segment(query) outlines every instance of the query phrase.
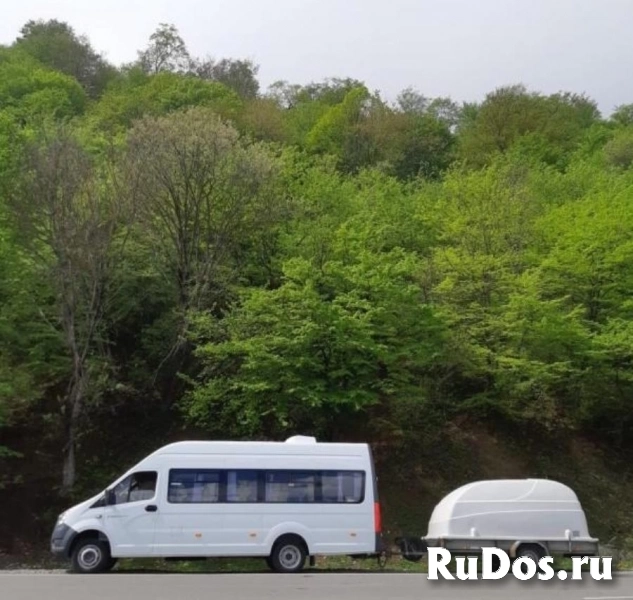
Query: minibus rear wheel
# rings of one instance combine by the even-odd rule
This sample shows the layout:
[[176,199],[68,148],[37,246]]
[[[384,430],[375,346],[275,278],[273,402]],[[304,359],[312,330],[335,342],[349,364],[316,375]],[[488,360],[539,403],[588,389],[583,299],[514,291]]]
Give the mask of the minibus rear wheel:
[[294,535],[285,535],[278,539],[272,549],[270,557],[270,563],[274,571],[281,573],[296,573],[303,569],[307,555],[307,550],[305,542],[301,537]]
[[93,538],[85,538],[79,540],[73,547],[71,559],[72,571],[76,573],[90,574],[93,573],[103,573],[113,568],[114,562],[110,554],[109,543]]

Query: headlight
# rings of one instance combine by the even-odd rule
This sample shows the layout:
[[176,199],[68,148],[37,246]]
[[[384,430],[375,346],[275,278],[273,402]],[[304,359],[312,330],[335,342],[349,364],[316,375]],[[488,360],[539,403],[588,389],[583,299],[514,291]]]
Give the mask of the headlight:
[[66,515],[66,511],[65,511],[58,516],[57,525],[63,524]]

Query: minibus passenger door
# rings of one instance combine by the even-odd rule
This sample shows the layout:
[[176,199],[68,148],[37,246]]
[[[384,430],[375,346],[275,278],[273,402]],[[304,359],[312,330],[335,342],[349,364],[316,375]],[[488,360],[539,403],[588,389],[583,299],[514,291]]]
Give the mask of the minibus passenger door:
[[158,508],[157,497],[157,484],[158,476],[156,471],[144,471],[134,473],[127,477],[115,486],[106,492],[106,505],[104,509],[105,527],[110,543],[113,556],[117,557],[148,556],[152,555]]

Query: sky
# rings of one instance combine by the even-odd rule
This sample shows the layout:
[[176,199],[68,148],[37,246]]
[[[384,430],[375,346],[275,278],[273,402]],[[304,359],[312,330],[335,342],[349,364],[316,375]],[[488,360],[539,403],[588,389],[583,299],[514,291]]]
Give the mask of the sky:
[[618,105],[633,102],[633,0],[18,0],[0,0],[0,44],[10,44],[28,19],[56,19],[68,22],[78,34],[86,34],[95,48],[116,64],[133,61],[159,23],[175,24],[193,57],[250,59],[260,66],[259,79],[263,89],[278,79],[303,84],[331,77],[351,77],[363,81],[371,91],[379,91],[384,99],[392,101],[403,88],[411,87],[429,97],[448,96],[457,101],[480,101],[497,87],[522,83],[532,90],[548,94],[563,91],[585,94],[595,100],[605,117]]

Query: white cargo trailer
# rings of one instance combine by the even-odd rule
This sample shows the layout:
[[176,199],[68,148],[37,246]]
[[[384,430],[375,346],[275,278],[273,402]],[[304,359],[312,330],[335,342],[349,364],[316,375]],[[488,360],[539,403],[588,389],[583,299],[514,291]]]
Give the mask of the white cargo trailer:
[[402,551],[410,559],[420,558],[427,547],[443,547],[455,555],[470,555],[480,553],[483,547],[494,547],[506,551],[511,558],[527,555],[535,561],[544,556],[560,555],[569,556],[597,556],[599,549],[599,540],[590,536],[584,511],[575,492],[567,486],[555,481],[540,479],[502,479],[471,482],[455,490],[443,498],[436,506],[429,521],[427,535],[419,539],[405,538],[400,540]]

